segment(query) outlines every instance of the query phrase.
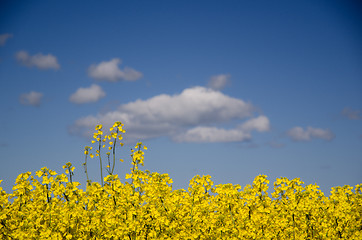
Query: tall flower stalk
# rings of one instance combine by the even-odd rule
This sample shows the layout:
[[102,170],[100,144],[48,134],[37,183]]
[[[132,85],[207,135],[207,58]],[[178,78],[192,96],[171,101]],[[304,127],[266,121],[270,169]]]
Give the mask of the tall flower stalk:
[[100,124],[95,127],[95,130],[98,131],[94,133],[93,138],[96,139],[91,142],[93,143],[98,142],[98,149],[96,151],[96,158],[97,156],[99,157],[100,165],[101,184],[102,188],[103,186],[103,174],[102,161],[100,151],[101,151],[102,139],[103,132],[102,129],[103,126]]
[[[98,144],[95,156],[98,157],[99,159],[100,166],[101,186],[104,187],[103,178],[103,166],[101,154],[101,148],[105,148],[105,142],[109,139],[109,145],[108,150],[112,150],[113,158],[113,162],[111,165],[110,158],[111,152],[107,152],[108,166],[107,164],[106,169],[109,175],[113,175],[114,170],[115,166],[116,152],[116,147],[117,139],[120,143],[120,145],[123,146],[123,142],[120,142],[123,138],[121,134],[126,132],[123,128],[124,125],[118,121],[113,124],[113,125],[109,130],[111,134],[103,136],[103,132],[102,130],[103,126],[100,124],[95,127],[96,132],[94,132],[93,136],[94,140],[92,142],[93,144],[97,142]],[[92,148],[87,146],[85,149],[84,153],[86,157],[85,163],[83,163],[87,177],[87,182],[90,184],[88,177],[87,166],[87,158],[88,154],[92,159],[94,156],[91,152],[90,155],[89,152]],[[122,158],[119,160],[123,162]]]
[[[84,150],[85,157],[85,161],[82,165],[84,166],[84,170],[87,178],[87,185],[90,185],[91,183],[91,182],[88,175],[87,166],[87,158],[89,154],[89,150],[93,149],[91,148],[93,147],[86,146]],[[93,157],[93,154],[92,155]]]
[[[124,125],[120,122],[118,121],[113,124],[113,125],[110,129],[110,135],[108,135],[109,143],[109,145],[112,145],[107,149],[112,150],[113,158],[112,171],[111,169],[108,174],[113,175],[115,165],[116,153],[116,147],[117,139],[120,141],[123,139],[122,133],[125,133],[125,131],[123,128]],[[120,142],[120,145],[123,146],[123,144],[124,143]],[[123,160],[121,159],[119,160],[123,162]],[[107,155],[109,156],[108,152]]]

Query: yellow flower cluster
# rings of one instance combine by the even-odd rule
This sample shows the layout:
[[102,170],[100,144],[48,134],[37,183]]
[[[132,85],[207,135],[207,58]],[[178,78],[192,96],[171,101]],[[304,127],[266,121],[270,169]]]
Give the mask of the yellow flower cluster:
[[0,239],[289,239],[362,239],[362,185],[338,187],[333,188],[329,197],[325,196],[316,185],[306,185],[299,179],[278,178],[274,183],[274,192],[268,193],[269,181],[265,175],[258,175],[251,185],[246,185],[242,191],[240,185],[226,184],[214,185],[210,176],[196,176],[191,179],[187,190],[181,189],[176,190],[172,188],[172,179],[166,174],[140,170],[138,166],[143,164],[145,147],[139,142],[131,152],[133,167],[123,183],[116,174],[108,174],[104,179],[104,187],[96,182],[88,182],[85,190],[79,188],[80,183],[70,180],[74,169],[70,162],[63,166],[67,174],[59,174],[44,167],[36,173],[37,178],[29,172],[21,174],[17,177],[12,193],[6,193],[0,186]]

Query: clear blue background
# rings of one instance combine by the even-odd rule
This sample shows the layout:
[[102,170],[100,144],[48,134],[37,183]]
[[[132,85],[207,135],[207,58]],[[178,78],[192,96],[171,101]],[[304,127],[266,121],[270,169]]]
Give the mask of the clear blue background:
[[[90,139],[69,131],[78,119],[114,111],[117,107],[140,99],[145,100],[163,94],[174,95],[194,86],[207,87],[212,75],[229,74],[229,83],[221,91],[224,95],[250,103],[258,108],[258,114],[265,116],[270,120],[270,130],[265,132],[252,132],[252,139],[248,141],[205,143],[174,141],[167,133],[153,139],[141,139],[148,147],[145,158],[145,168],[162,173],[168,173],[174,181],[174,188],[186,188],[190,179],[197,174],[211,175],[214,183],[250,184],[255,176],[265,173],[272,182],[278,177],[300,178],[307,184],[317,183],[327,195],[332,186],[355,185],[362,182],[362,124],[361,119],[362,99],[362,9],[359,1],[310,0],[304,1],[0,1],[0,34],[12,34],[0,48],[0,114],[0,179],[4,180],[1,185],[6,191],[10,191],[17,175],[28,170],[34,172],[45,166],[61,173],[63,163],[70,161],[76,166],[75,179],[85,185],[85,177],[82,167],[84,146],[90,145]],[[115,58],[123,59],[120,69],[128,66],[142,73],[143,77],[135,81],[121,81],[116,82],[98,81],[89,76],[87,71],[90,66]],[[28,67],[16,60],[16,53],[20,51],[26,51],[32,56],[39,53],[55,55],[60,66],[59,70]],[[304,141],[293,141],[287,134],[289,130],[298,126],[304,129],[310,127],[331,131],[335,137],[329,140],[314,138]],[[76,104],[68,98],[80,88],[88,87],[97,83],[107,95],[94,103]],[[117,151],[126,163],[117,163],[116,172],[122,176],[130,169],[130,149],[136,142],[129,142]],[[31,91],[41,92],[43,96],[39,106],[22,105],[18,97]],[[92,180],[99,181],[99,162],[95,159],[88,162]],[[247,120],[230,119],[217,127],[231,128]],[[345,108],[354,113],[354,118],[344,112]]]

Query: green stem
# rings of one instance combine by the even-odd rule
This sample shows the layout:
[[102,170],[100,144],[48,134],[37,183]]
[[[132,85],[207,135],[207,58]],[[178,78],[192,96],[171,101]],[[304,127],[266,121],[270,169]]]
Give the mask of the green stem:
[[294,213],[292,214],[293,224],[293,240],[295,240],[295,224]]
[[113,164],[111,174],[112,175],[114,170],[115,164],[115,152],[116,142],[118,135],[118,130],[119,132],[118,128],[116,132],[117,134],[117,135],[114,141],[113,146]]
[[103,179],[102,166],[101,153],[100,155],[101,145],[102,140],[101,142],[102,139],[100,137],[99,143],[99,147],[98,151],[99,151],[98,153],[100,162],[100,166],[101,180],[101,185],[103,188]]
[[71,165],[69,168],[68,166],[69,176],[70,183],[72,183],[72,174],[73,174],[71,170]]
[[191,233],[192,231],[193,218],[193,214],[194,200],[194,193],[193,195],[192,204],[191,208],[191,212],[190,216],[191,214],[190,218],[191,228]]
[[87,179],[87,185],[91,184],[90,183],[88,174],[87,169],[87,159],[88,153],[85,158],[85,162],[84,167]]
[[235,223],[234,218],[232,212],[231,206],[229,202],[229,209],[232,220],[234,228],[235,228]]

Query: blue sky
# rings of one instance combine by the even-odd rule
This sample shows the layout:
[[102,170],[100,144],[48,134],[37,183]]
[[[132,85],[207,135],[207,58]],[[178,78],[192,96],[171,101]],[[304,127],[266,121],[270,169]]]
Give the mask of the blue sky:
[[[0,177],[3,189],[10,191],[17,175],[28,170],[34,172],[45,166],[60,173],[64,163],[71,161],[76,168],[75,179],[85,185],[85,175],[82,168],[84,147],[90,144],[95,125],[101,123],[108,128],[115,120],[125,123],[125,146],[117,149],[119,158],[125,158],[125,163],[117,163],[116,172],[123,177],[130,169],[130,150],[138,140],[148,146],[145,157],[145,169],[168,174],[174,181],[174,188],[186,188],[190,179],[197,174],[211,175],[214,183],[250,184],[256,175],[266,174],[272,183],[277,177],[299,178],[307,184],[317,183],[327,195],[332,186],[355,185],[362,182],[362,22],[361,5],[356,1],[308,1],[53,1],[0,1],[0,87],[1,131],[0,146],[1,160]],[[92,181],[99,181],[99,162],[95,159],[88,162]]]

